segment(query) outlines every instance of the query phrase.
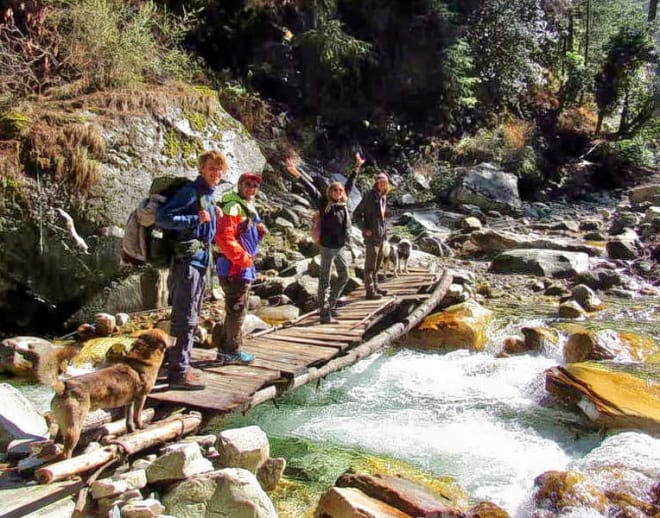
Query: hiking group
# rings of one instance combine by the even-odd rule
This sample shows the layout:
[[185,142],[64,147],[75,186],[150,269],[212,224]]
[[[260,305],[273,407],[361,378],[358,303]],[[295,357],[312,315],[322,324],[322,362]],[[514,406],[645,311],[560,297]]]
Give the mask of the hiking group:
[[[155,225],[169,233],[173,246],[168,287],[172,309],[170,334],[177,340],[168,352],[168,384],[172,390],[203,390],[205,385],[199,373],[191,368],[191,356],[195,331],[198,325],[203,296],[211,270],[214,266],[225,296],[225,319],[217,345],[217,362],[223,364],[250,364],[255,356],[242,350],[242,328],[246,313],[249,293],[257,274],[254,262],[261,241],[268,231],[255,209],[254,200],[261,183],[261,177],[251,172],[242,173],[234,190],[223,195],[218,206],[213,203],[213,194],[229,168],[225,157],[220,151],[209,151],[199,157],[199,177],[180,187],[155,210]],[[318,242],[321,252],[318,298],[321,324],[336,323],[337,302],[348,280],[348,262],[345,253],[349,244],[352,224],[347,200],[364,160],[357,152],[354,169],[345,184],[333,182],[326,186],[317,186],[298,170],[290,158],[285,165],[292,176],[300,180],[318,210]],[[383,257],[383,243],[386,238],[385,214],[389,182],[386,174],[380,173],[375,178],[373,189],[364,195],[354,212],[353,216],[364,237],[366,247],[364,280],[369,300],[379,298],[386,292],[378,287],[376,272]],[[330,280],[333,263],[339,277],[333,287]]]

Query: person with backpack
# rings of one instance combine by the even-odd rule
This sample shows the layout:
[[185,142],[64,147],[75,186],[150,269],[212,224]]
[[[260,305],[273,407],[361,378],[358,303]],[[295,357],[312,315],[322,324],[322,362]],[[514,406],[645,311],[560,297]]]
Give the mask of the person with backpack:
[[268,231],[255,209],[254,200],[261,183],[261,177],[251,172],[245,172],[239,178],[236,189],[224,195],[221,201],[221,213],[215,238],[216,246],[220,253],[216,261],[216,271],[225,296],[225,318],[218,344],[217,361],[223,364],[248,364],[255,360],[255,355],[240,350],[243,344],[242,328],[247,310],[249,292],[257,274],[254,261],[259,249],[259,244]]
[[357,226],[362,230],[365,246],[364,280],[366,291],[366,298],[370,300],[376,300],[387,294],[387,290],[379,288],[377,273],[383,259],[383,244],[386,239],[386,221],[387,195],[391,188],[388,176],[384,173],[379,173],[374,178],[374,187],[364,195],[353,213],[353,218]]
[[175,345],[168,350],[168,378],[169,388],[173,390],[203,390],[205,386],[198,373],[191,371],[191,356],[195,332],[199,322],[199,317],[208,274],[211,266],[211,245],[216,233],[217,212],[213,200],[214,191],[228,170],[228,164],[223,154],[218,151],[209,151],[199,156],[199,176],[193,181],[180,188],[157,210],[156,223],[161,228],[172,231],[174,240],[174,255],[170,268],[168,283],[169,294],[172,305],[170,334],[177,339]]
[[[345,184],[338,182],[331,182],[324,191],[320,190],[299,171],[291,158],[287,159],[285,165],[290,174],[300,180],[318,210],[312,231],[314,239],[318,241],[321,253],[320,268],[318,287],[318,299],[321,324],[327,324],[336,323],[337,312],[336,307],[337,301],[348,281],[348,263],[345,253],[345,248],[350,244],[351,224],[351,218],[348,206],[348,197],[352,189],[357,174],[365,161],[360,154],[356,152],[354,169]],[[338,279],[334,287],[330,286],[331,270],[333,263],[337,271]]]

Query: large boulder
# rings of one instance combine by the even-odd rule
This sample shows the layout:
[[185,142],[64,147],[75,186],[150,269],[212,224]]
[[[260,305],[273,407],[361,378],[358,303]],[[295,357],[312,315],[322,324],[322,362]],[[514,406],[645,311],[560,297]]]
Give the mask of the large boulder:
[[491,264],[490,268],[491,272],[506,274],[517,274],[564,278],[574,276],[587,270],[589,266],[589,261],[586,253],[578,252],[569,252],[553,250],[533,249],[516,249],[503,252],[496,257]]
[[[7,329],[33,328],[47,318],[62,321],[87,301],[130,273],[130,269],[120,263],[120,245],[122,230],[131,211],[146,194],[154,177],[168,174],[194,178],[197,174],[197,156],[206,149],[220,149],[229,159],[227,182],[215,191],[218,198],[246,170],[261,172],[266,162],[257,144],[242,125],[224,111],[213,93],[164,87],[151,89],[146,100],[141,92],[115,93],[112,101],[106,99],[97,107],[94,102],[102,101],[101,97],[87,99],[85,111],[67,114],[68,118],[77,120],[64,128],[53,126],[51,140],[64,143],[68,134],[84,135],[73,151],[84,157],[91,171],[80,171],[79,184],[89,184],[84,198],[72,192],[74,186],[63,186],[47,175],[40,175],[39,186],[32,175],[22,175],[19,195],[8,197],[0,192],[0,240],[3,244],[3,252],[0,256],[0,270],[13,273],[0,283],[0,327]],[[108,109],[108,102],[131,105],[131,110]],[[25,154],[42,161],[36,148]],[[93,308],[88,315],[79,315],[81,321],[98,311]],[[126,309],[142,309],[127,303]],[[16,294],[28,294],[18,300]]]
[[0,399],[3,403],[0,406],[0,450],[4,450],[11,441],[19,439],[31,439],[42,440],[47,439],[49,435],[48,428],[46,421],[17,389],[3,382],[0,386]]
[[498,169],[493,165],[486,162],[470,168],[459,168],[461,173],[457,182],[450,191],[449,197],[451,202],[458,205],[465,204],[474,205],[484,210],[495,210],[505,212],[518,212],[522,206],[519,194],[516,176]]

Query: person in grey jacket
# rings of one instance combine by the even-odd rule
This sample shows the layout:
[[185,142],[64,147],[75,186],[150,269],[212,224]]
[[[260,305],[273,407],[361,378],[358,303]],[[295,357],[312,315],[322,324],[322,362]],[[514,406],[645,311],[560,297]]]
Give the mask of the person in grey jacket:
[[375,176],[373,188],[363,196],[353,213],[353,222],[362,230],[365,246],[364,280],[366,291],[366,298],[372,300],[379,299],[388,292],[379,287],[377,273],[383,259],[383,243],[387,239],[386,230],[386,223],[387,195],[391,188],[388,176],[384,173],[380,173]]

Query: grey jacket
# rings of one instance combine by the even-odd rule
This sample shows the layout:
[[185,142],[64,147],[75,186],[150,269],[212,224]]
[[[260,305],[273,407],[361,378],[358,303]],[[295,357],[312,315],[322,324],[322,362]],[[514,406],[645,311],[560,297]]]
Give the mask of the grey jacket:
[[[353,213],[353,223],[360,228],[367,243],[380,243],[386,239],[386,225],[385,221],[386,199],[386,194],[380,195],[374,188],[364,195]],[[371,236],[364,236],[366,230],[371,230]]]

